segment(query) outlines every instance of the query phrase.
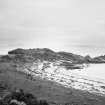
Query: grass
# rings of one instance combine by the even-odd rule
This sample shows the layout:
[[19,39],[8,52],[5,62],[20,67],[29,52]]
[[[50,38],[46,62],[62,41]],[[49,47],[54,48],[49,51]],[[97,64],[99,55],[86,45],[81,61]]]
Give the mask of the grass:
[[13,91],[18,88],[22,89],[26,92],[32,93],[35,96],[39,99],[44,99],[48,101],[49,103],[53,103],[62,104],[68,103],[72,105],[72,104],[75,105],[105,105],[105,97],[100,96],[93,94],[88,93],[90,92],[86,92],[78,90],[71,88],[70,89],[66,88],[61,85],[51,81],[45,80],[41,80],[41,79],[36,77],[34,81],[31,80],[27,78],[25,74],[23,73],[19,73],[21,72],[16,71],[16,69],[13,63],[9,62],[11,63],[0,63],[0,84],[2,84],[6,85],[6,87],[8,91]]

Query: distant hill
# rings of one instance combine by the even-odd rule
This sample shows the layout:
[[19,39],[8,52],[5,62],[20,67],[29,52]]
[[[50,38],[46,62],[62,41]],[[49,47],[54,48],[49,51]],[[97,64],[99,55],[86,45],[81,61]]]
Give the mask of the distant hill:
[[64,60],[70,61],[74,63],[81,63],[85,62],[84,58],[85,59],[83,56],[74,54],[73,53],[63,52],[58,52],[59,56],[60,54]]
[[105,63],[105,55],[103,56],[94,57],[92,60],[93,63]]
[[16,49],[8,52],[9,55],[12,55],[21,56],[21,55],[25,57],[27,56],[31,58],[32,56],[33,60],[36,59],[37,60],[38,59],[43,60],[47,60],[51,61],[60,59],[62,57],[55,52],[49,49],[45,48],[41,49],[37,48],[38,49]]
[[75,54],[68,52],[63,52],[65,51],[60,52],[56,52],[52,50],[47,48],[43,48],[29,49],[25,49],[17,48],[19,49],[15,49],[13,50],[8,52],[9,55],[7,56],[11,55],[20,56],[18,57],[22,56],[26,56],[24,57],[28,56],[29,57],[30,55],[30,58],[33,57],[33,59],[50,60],[48,61],[60,60],[71,61],[73,63],[105,63],[105,55],[103,56],[99,56],[92,58],[88,55],[87,56],[83,56]]
[[29,63],[33,62],[38,61],[38,60],[42,62],[44,61],[53,62],[53,63],[55,62],[59,62],[59,66],[63,66],[68,69],[79,69],[83,68],[83,64],[86,63],[84,64],[91,63],[105,63],[105,56],[101,56],[92,58],[88,55],[87,56],[83,56],[75,54],[68,52],[56,52],[52,50],[47,48],[43,48],[29,49],[25,49],[17,48],[19,49],[15,49],[8,52],[8,55],[2,56],[0,58],[1,63],[3,61],[7,62],[5,61],[17,62],[21,62],[25,63],[26,61],[27,63],[31,62]]
[[85,62],[85,57],[84,57],[80,55],[75,54],[67,52],[55,52],[50,49],[46,48],[38,49],[40,48],[32,49],[21,49],[19,48],[8,52],[9,55],[21,56],[21,55],[26,57],[27,56],[33,57],[35,59],[47,60],[51,61],[58,60],[71,61],[71,63],[81,63]]

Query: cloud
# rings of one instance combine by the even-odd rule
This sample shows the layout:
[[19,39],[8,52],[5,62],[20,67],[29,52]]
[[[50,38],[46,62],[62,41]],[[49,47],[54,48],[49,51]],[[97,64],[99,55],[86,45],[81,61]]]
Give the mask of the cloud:
[[80,50],[81,53],[82,51],[81,46],[83,46],[83,48],[90,49],[95,47],[97,48],[101,47],[102,48],[105,44],[104,39],[105,41],[105,35],[104,37],[105,31],[105,1],[103,0],[89,0],[84,2],[84,0],[52,0],[4,0],[0,0],[0,43],[1,43],[0,47],[4,48],[2,47],[8,48],[12,46],[15,47],[49,47],[55,49],[59,49],[59,50],[63,49],[67,50],[71,49],[75,51]]

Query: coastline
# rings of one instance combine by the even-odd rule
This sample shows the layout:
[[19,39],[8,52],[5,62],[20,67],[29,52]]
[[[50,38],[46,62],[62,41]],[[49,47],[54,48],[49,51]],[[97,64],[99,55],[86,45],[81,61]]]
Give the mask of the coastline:
[[94,93],[100,95],[105,96],[105,80],[97,78],[92,77],[94,78],[92,78],[88,76],[81,75],[73,72],[73,70],[66,70],[65,68],[59,67],[57,70],[56,67],[53,67],[47,68],[44,70],[42,70],[40,66],[43,65],[41,64],[43,63],[39,64],[39,68],[37,69],[36,70],[34,65],[31,65],[31,69],[29,70],[27,66],[26,68],[26,64],[23,68],[17,68],[20,72],[22,69],[24,73],[29,74],[30,74],[33,79],[35,78],[33,77],[37,77],[36,76],[41,78],[42,79],[46,79],[51,81],[56,82],[67,88],[73,88],[81,90],[91,92],[89,93]]

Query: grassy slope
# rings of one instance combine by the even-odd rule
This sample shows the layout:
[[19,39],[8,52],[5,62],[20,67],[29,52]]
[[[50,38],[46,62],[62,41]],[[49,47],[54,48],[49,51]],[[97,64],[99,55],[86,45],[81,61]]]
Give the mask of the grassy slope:
[[76,105],[77,102],[77,105],[85,105],[83,104],[90,105],[105,105],[105,97],[103,97],[88,93],[89,92],[85,92],[78,90],[72,89],[68,89],[56,83],[49,81],[45,80],[41,80],[37,78],[35,78],[35,81],[29,80],[31,79],[26,78],[26,75],[22,73],[16,71],[15,67],[10,63],[0,63],[0,84],[3,83],[1,84],[6,84],[8,89],[10,90],[14,90],[16,88],[21,88],[28,92],[32,93],[34,95],[40,99],[45,99],[49,102],[62,103],[76,103],[73,105]]

